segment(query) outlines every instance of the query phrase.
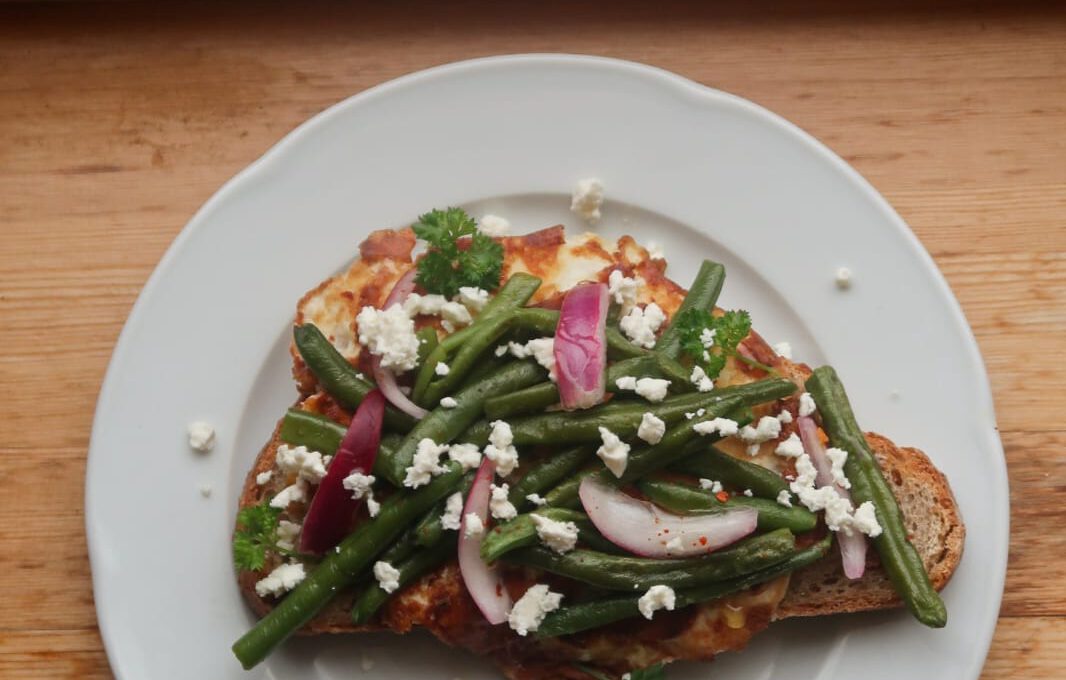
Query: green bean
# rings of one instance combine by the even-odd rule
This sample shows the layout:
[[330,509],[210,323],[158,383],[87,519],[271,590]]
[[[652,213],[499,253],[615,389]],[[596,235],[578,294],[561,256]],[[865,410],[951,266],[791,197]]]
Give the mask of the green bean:
[[[556,637],[603,626],[617,621],[640,616],[638,601],[640,596],[631,595],[564,606],[547,615],[535,634],[539,637]],[[680,609],[704,602],[718,599],[753,587],[812,564],[823,557],[831,546],[831,537],[827,537],[821,541],[805,549],[795,551],[790,557],[767,568],[733,579],[688,589],[677,590],[675,594],[675,609]]]
[[523,548],[506,554],[506,562],[536,568],[605,589],[630,591],[649,588],[654,585],[664,585],[675,589],[688,588],[729,580],[767,568],[790,557],[795,552],[795,538],[787,529],[780,530],[750,538],[728,549],[698,557],[683,559],[655,559],[627,556],[609,555],[593,551],[578,549],[561,554],[540,546]]
[[[502,336],[512,323],[515,310],[522,307],[541,285],[540,279],[524,273],[518,273],[511,276],[460,337],[461,341],[446,337],[429,357],[419,374],[413,392],[414,401],[427,405],[433,405],[461,384],[480,356]],[[436,376],[435,369],[438,362],[445,362],[449,367],[449,372],[443,376]]]
[[680,328],[675,322],[688,309],[713,310],[721,291],[725,277],[725,268],[720,264],[705,259],[702,264],[683,302],[671,318],[669,325],[661,334],[653,350],[674,360],[681,354]]
[[[559,311],[541,308],[528,307],[517,311],[515,315],[515,322],[516,326],[532,332],[542,337],[547,336],[554,336],[558,321]],[[609,359],[618,360],[645,355],[648,351],[631,342],[616,328],[609,325],[606,330],[607,352]]]
[[[455,545],[450,541],[440,541],[434,545],[403,558],[398,564],[382,556],[382,560],[390,562],[399,572],[397,579],[400,589],[446,561],[451,556],[455,554]],[[357,625],[366,625],[390,597],[378,584],[370,584],[361,594],[353,605],[352,614],[353,622]]]
[[462,389],[454,395],[457,405],[450,409],[439,408],[429,412],[411,431],[391,457],[386,478],[395,485],[400,486],[412,461],[419,442],[425,437],[439,443],[450,442],[476,421],[481,414],[484,402],[487,398],[529,385],[543,380],[546,371],[532,361],[516,361],[478,382]]
[[574,508],[579,508],[581,505],[578,492],[581,483],[584,478],[601,470],[599,467],[582,470],[558,484],[545,497],[547,507]]
[[[296,409],[289,409],[283,419],[279,435],[281,440],[292,445],[301,445],[327,455],[334,455],[346,432],[346,428],[322,415]],[[384,477],[388,470],[388,465],[392,455],[403,439],[394,433],[383,433],[373,471],[375,475]]]
[[529,505],[527,496],[531,494],[539,494],[553,488],[577,469],[594,455],[594,448],[582,446],[564,450],[557,453],[551,453],[526,472],[519,481],[512,486],[509,495],[510,502],[519,508]]
[[[413,528],[415,542],[420,546],[427,547],[435,545],[443,537],[444,529],[441,517],[446,510],[447,498],[436,504]],[[470,471],[464,477],[457,492],[465,498],[473,481],[474,472]]]
[[245,669],[250,669],[262,661],[278,645],[309,621],[333,598],[337,591],[351,584],[391,542],[440,499],[451,493],[457,488],[463,473],[459,465],[453,462],[447,464],[443,473],[431,480],[429,484],[410,493],[404,492],[393,494],[383,502],[377,517],[360,525],[340,543],[336,551],[330,552],[292,592],[278,602],[273,609],[233,645],[233,652]]
[[738,489],[750,489],[754,495],[763,498],[776,499],[781,491],[788,491],[788,484],[780,474],[756,464],[734,457],[702,442],[694,442],[684,458],[671,466],[671,470],[696,477],[714,480]]
[[[307,323],[293,328],[294,343],[302,359],[324,390],[344,406],[350,409],[355,409],[366,395],[375,387],[373,383],[363,378],[335,348],[315,325]],[[384,422],[387,427],[402,432],[408,432],[414,425],[415,419],[389,405],[385,408]]]
[[[523,417],[510,422],[515,446],[590,443],[601,441],[599,427],[605,427],[623,439],[632,438],[636,433],[644,413],[652,413],[670,425],[684,419],[686,413],[697,411],[702,408],[708,413],[723,413],[739,407],[762,403],[789,396],[797,387],[788,380],[770,379],[706,392],[670,397],[658,403],[634,402],[607,403],[578,413],[553,413]],[[465,435],[472,444],[484,445],[491,429],[487,422],[473,428]]]
[[[491,419],[499,419],[542,411],[547,407],[559,403],[559,392],[557,383],[548,381],[514,392],[501,395],[486,401],[484,410],[487,417]],[[609,391],[613,391],[614,382],[619,378],[626,376],[645,377],[662,377],[656,358],[648,354],[619,361],[608,366],[606,373],[606,383]]]
[[426,326],[416,331],[416,337],[418,340],[418,364],[415,370],[420,371],[426,364],[429,357],[439,344],[439,340],[436,329],[430,326]]
[[856,506],[871,501],[883,532],[872,540],[883,566],[897,592],[917,619],[925,625],[938,628],[947,625],[947,612],[944,603],[932,585],[920,555],[908,538],[902,511],[856,420],[846,393],[834,370],[826,365],[815,370],[805,385],[814,400],[830,445],[849,452],[844,468],[851,485],[851,496]]
[[812,530],[817,526],[817,516],[801,506],[785,507],[772,500],[735,495],[723,502],[707,491],[676,483],[658,480],[643,480],[638,483],[638,488],[652,502],[672,512],[682,514],[714,514],[738,507],[750,507],[758,510],[758,528],[764,531],[785,528],[795,533],[800,533]]
[[532,517],[535,514],[560,522],[569,522],[588,521],[584,512],[559,508],[543,508],[526,514],[522,514],[507,522],[496,526],[487,533],[481,545],[481,557],[486,562],[493,562],[506,553],[527,546],[536,544],[538,540],[536,525]]

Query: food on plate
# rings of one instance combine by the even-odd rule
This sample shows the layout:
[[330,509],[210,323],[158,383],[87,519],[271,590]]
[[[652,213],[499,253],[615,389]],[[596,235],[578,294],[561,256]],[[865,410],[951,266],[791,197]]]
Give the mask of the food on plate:
[[519,236],[488,235],[461,209],[427,212],[409,229],[375,231],[360,246],[360,256],[347,271],[323,282],[299,300],[293,331],[293,375],[300,394],[247,474],[236,522],[233,549],[240,588],[261,620],[232,647],[246,669],[257,665],[290,635],[426,628],[444,642],[488,657],[511,679],[655,677],[674,659],[709,660],[722,651],[737,650],[774,620],[905,606],[926,626],[945,626],[947,614],[939,595],[960,560],[965,530],[949,486],[924,454],[860,429],[843,387],[832,367],[812,369],[773,350],[752,328],[748,312],[717,307],[726,272],[721,265],[705,261],[687,291],[665,276],[666,260],[626,236],[611,244],[593,233],[567,238],[561,225]]

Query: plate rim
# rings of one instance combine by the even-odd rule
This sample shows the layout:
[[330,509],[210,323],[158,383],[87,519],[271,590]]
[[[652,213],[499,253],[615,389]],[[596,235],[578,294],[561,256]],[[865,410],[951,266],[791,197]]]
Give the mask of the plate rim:
[[[992,566],[994,580],[1000,584],[995,596],[997,613],[1002,602],[1009,551],[1010,517],[1009,475],[996,421],[990,379],[975,336],[958,301],[932,256],[884,196],[857,170],[810,133],[776,113],[748,99],[715,88],[662,68],[631,60],[575,53],[541,53],[534,52],[487,56],[446,63],[402,75],[363,90],[334,103],[300,123],[250,163],[224,182],[193,214],[172,241],[139,292],[117,338],[97,397],[87,453],[84,492],[85,527],[97,624],[112,673],[119,678],[127,677],[114,658],[114,626],[106,624],[103,570],[94,567],[103,561],[101,540],[94,536],[93,488],[97,483],[93,465],[107,405],[113,398],[115,377],[132,344],[131,336],[142,322],[149,299],[194,234],[204,228],[210,214],[234,193],[285,159],[288,152],[317,128],[359,106],[397,90],[439,77],[514,64],[567,66],[576,64],[616,70],[665,83],[698,99],[723,101],[785,132],[840,171],[893,225],[912,255],[928,274],[952,313],[951,321],[966,345],[966,360],[981,389],[976,398],[993,421],[985,431],[986,445],[996,454],[990,475],[1006,502],[1000,513],[1001,531],[994,538],[1002,553]],[[968,677],[978,678],[984,666],[999,616],[984,622],[978,646],[983,650],[974,668],[965,669]]]

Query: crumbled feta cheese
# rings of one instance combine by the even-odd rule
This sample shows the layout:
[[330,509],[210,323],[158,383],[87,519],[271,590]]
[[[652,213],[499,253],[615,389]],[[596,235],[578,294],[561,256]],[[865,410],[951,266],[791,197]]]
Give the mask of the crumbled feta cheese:
[[831,473],[834,483],[845,489],[851,489],[851,484],[843,469],[848,457],[848,451],[834,447],[826,448],[826,454],[831,463]]
[[807,392],[803,392],[799,398],[799,402],[798,413],[800,417],[807,417],[812,415],[816,410],[816,404],[812,396]]
[[565,522],[557,521],[541,515],[533,513],[531,517],[535,525],[538,536],[542,543],[554,551],[561,554],[574,549],[578,540],[579,532],[577,525],[571,521]]
[[379,587],[387,593],[391,593],[399,588],[399,583],[400,571],[387,562],[378,560],[373,567],[373,574],[379,585]]
[[638,605],[639,610],[646,619],[652,619],[655,611],[662,609],[672,611],[675,606],[675,594],[673,589],[664,585],[653,585],[644,595],[639,598]]
[[620,390],[632,390],[638,395],[652,402],[661,402],[667,395],[668,389],[671,381],[666,379],[652,378],[641,378],[637,379],[632,376],[623,376],[616,380],[616,387]]
[[441,524],[444,530],[459,530],[461,523],[461,517],[464,501],[461,492],[456,492],[449,496],[446,502],[445,511],[441,516]]
[[444,296],[437,294],[430,294],[424,295],[417,293],[410,293],[404,300],[402,304],[405,313],[412,318],[420,315],[431,316],[439,315],[443,307],[447,300]]
[[362,499],[372,491],[371,487],[375,483],[376,479],[373,475],[368,475],[356,470],[342,480],[342,484],[343,488],[352,492],[352,498],[356,500]]
[[435,367],[434,371],[436,375],[440,376],[444,376],[448,375],[450,371],[450,367],[446,363],[438,361]]
[[500,345],[495,348],[494,353],[495,357],[501,357],[508,353],[509,349],[509,345]]
[[788,438],[778,444],[775,450],[775,454],[786,457],[796,458],[804,454],[805,450],[801,439],[793,432]]
[[525,593],[513,606],[508,616],[509,626],[521,636],[526,636],[529,632],[536,631],[546,615],[559,607],[563,596],[558,593],[550,592],[548,585],[538,584],[529,588]]
[[611,272],[608,279],[609,294],[614,302],[620,305],[620,310],[623,315],[629,312],[636,304],[639,289],[645,283],[641,277],[626,277],[622,271],[616,269]]
[[489,436],[489,443],[484,450],[484,455],[495,463],[496,471],[500,476],[505,477],[511,473],[518,464],[518,454],[513,444],[513,435],[509,424],[500,420],[491,422],[492,429]]
[[879,536],[883,530],[877,519],[874,505],[870,501],[866,501],[859,506],[855,511],[852,518],[852,528],[872,538]]
[[604,196],[603,186],[599,179],[593,178],[587,178],[579,181],[573,191],[570,210],[590,224],[594,224],[600,220]]
[[635,306],[619,320],[619,327],[628,338],[636,345],[647,348],[654,348],[656,341],[656,333],[666,319],[664,312],[656,303],[652,302],[643,308]]
[[187,428],[187,433],[189,446],[196,451],[202,453],[210,452],[214,448],[216,440],[216,433],[214,427],[209,423],[202,421],[196,421],[189,424]]
[[606,467],[617,477],[621,477],[627,467],[630,446],[624,442],[616,435],[604,426],[598,428],[603,444],[598,448],[596,453],[603,461]]
[[298,478],[295,483],[285,488],[273,497],[269,506],[285,510],[291,502],[305,502],[307,498],[308,484],[306,480]]
[[448,450],[449,459],[459,463],[465,471],[479,467],[481,460],[481,453],[476,445],[470,444],[451,444]]
[[646,249],[650,259],[664,259],[664,252],[661,245],[655,241],[648,241]]
[[698,423],[693,426],[693,430],[699,434],[704,435],[712,435],[717,434],[723,437],[731,436],[737,434],[740,425],[735,421],[727,418],[718,417],[711,420]]
[[267,470],[256,475],[256,481],[257,485],[262,486],[266,484],[270,481],[273,476],[273,470]]
[[752,497],[753,493],[751,489],[746,489],[743,491],[743,495],[747,497]]
[[776,502],[785,507],[792,508],[791,496],[788,490],[781,490],[776,498]]
[[442,328],[449,333],[453,332],[457,327],[468,325],[472,322],[472,317],[468,308],[461,303],[449,301],[444,303],[441,308]]
[[209,498],[213,491],[211,485],[205,484],[200,486],[200,491],[201,495],[205,498]]
[[790,483],[790,490],[797,495],[801,503],[813,512],[823,511],[827,528],[835,532],[843,531],[846,535],[851,535],[853,531],[858,531],[874,537],[880,533],[880,527],[876,522],[876,517],[871,504],[870,510],[864,510],[861,518],[857,520],[855,516],[856,511],[849,499],[842,495],[834,485],[816,487],[817,471],[809,456],[805,454],[796,459],[796,479]]
[[647,412],[642,415],[642,419],[637,432],[637,437],[651,445],[659,443],[664,435],[666,427],[664,421],[650,412]]
[[302,527],[301,524],[285,520],[279,520],[276,534],[277,538],[276,545],[280,548],[286,550],[294,550],[296,542]]
[[374,518],[380,513],[380,504],[374,497],[372,490],[366,494],[365,501],[369,517]]
[[778,420],[783,424],[787,424],[792,423],[794,419],[791,412],[786,409],[782,409],[777,416]]
[[375,665],[373,660],[367,654],[363,653],[361,660],[361,668],[364,673],[366,673],[373,669],[374,665]]
[[465,535],[470,538],[475,538],[484,534],[484,524],[480,517],[475,512],[469,512],[464,517],[463,523]]
[[406,476],[403,483],[405,487],[416,488],[429,483],[434,475],[441,474],[444,470],[439,461],[440,456],[449,450],[449,446],[439,444],[428,438],[423,438],[418,443],[411,465],[406,470]]
[[509,486],[506,482],[499,486],[491,483],[491,495],[489,503],[490,512],[493,518],[501,520],[510,520],[517,516],[517,511],[515,507],[508,499]]
[[668,553],[674,554],[682,550],[683,544],[681,538],[678,536],[671,539],[666,543],[665,548]]
[[540,494],[532,493],[526,495],[525,499],[535,506],[539,507],[543,506],[547,504],[547,500],[539,495]]
[[850,288],[852,284],[852,271],[847,267],[839,267],[836,272],[835,281],[837,287],[842,290],[846,290]]
[[280,596],[296,587],[299,583],[303,581],[306,575],[303,563],[284,563],[272,570],[270,574],[255,584],[255,591],[261,598],[270,595],[276,597]]
[[381,366],[400,373],[414,369],[418,362],[419,341],[416,335],[413,321],[400,304],[395,304],[386,310],[379,310],[371,306],[365,306],[356,317],[360,342],[371,354],[381,357]]
[[710,491],[713,495],[722,492],[723,487],[720,481],[703,478],[699,478],[699,484],[702,489]]
[[481,217],[479,221],[479,227],[482,232],[489,236],[496,237],[501,237],[506,235],[509,231],[511,227],[510,222],[506,219],[496,215],[488,214]]
[[456,299],[456,301],[463,305],[471,312],[480,312],[488,302],[489,298],[489,291],[475,287],[460,287]]
[[704,369],[697,365],[693,369],[690,379],[692,383],[696,386],[699,392],[707,392],[714,389],[714,381],[708,377]]
[[508,342],[507,351],[517,358],[527,358],[532,356],[537,362],[549,372],[549,380],[556,381],[554,350],[554,337],[544,337],[531,340],[524,344],[515,342]]
[[781,428],[781,423],[778,418],[771,416],[763,416],[758,422],[755,427],[748,425],[742,428],[739,433],[741,439],[749,444],[747,451],[749,455],[757,455],[759,450],[759,444],[774,439],[779,436]]
[[637,383],[637,378],[633,376],[623,376],[615,380],[615,382],[617,389],[622,390],[635,391]]
[[773,345],[772,348],[775,353],[783,358],[791,360],[793,358],[791,346],[789,342],[783,341]]
[[712,328],[705,328],[701,330],[700,341],[705,349],[710,349],[715,343],[717,330]]
[[457,400],[452,397],[443,397],[439,403],[440,407],[447,409],[451,409],[456,408],[458,404]]

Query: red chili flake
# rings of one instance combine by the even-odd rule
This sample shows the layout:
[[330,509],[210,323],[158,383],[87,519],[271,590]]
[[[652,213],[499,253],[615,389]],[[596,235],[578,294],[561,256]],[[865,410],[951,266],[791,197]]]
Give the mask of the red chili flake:
[[729,494],[724,491],[716,493],[715,497],[721,502],[726,502],[729,498]]
[[707,545],[708,541],[707,537],[705,536],[700,536],[699,539],[699,543],[702,545]]

